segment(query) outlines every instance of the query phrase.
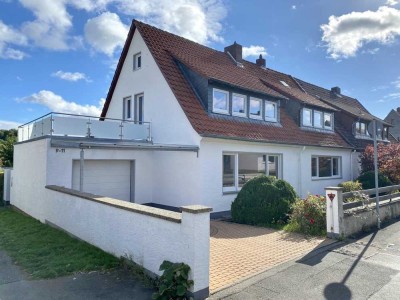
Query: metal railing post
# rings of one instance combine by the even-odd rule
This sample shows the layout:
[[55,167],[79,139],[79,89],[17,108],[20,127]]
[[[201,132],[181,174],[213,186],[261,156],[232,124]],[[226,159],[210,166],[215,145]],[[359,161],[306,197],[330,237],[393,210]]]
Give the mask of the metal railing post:
[[90,138],[91,134],[91,127],[90,129],[91,121],[89,116],[87,124],[87,138]]
[[83,192],[84,178],[84,152],[83,148],[81,148],[80,155],[80,187],[79,185],[80,192]]
[[121,121],[120,126],[120,136],[119,134],[121,141],[123,138],[123,130],[124,126],[123,125],[123,121]]

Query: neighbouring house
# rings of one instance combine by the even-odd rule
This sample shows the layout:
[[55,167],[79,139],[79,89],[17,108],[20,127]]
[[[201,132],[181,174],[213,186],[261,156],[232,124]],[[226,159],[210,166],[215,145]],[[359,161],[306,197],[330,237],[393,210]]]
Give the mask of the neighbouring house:
[[390,123],[392,127],[390,131],[391,135],[398,141],[400,140],[400,107],[398,107],[395,111],[393,108],[385,118],[385,122]]
[[325,89],[266,67],[266,59],[260,55],[255,64],[242,58],[242,45],[235,43],[222,52],[212,49],[138,21],[133,21],[105,102],[100,119],[51,113],[19,128],[19,142],[15,147],[15,160],[13,178],[13,202],[22,209],[27,205],[31,211],[40,209],[31,198],[47,185],[57,185],[137,203],[173,209],[183,205],[200,204],[213,208],[214,217],[227,212],[241,187],[250,179],[260,174],[275,176],[289,182],[303,198],[309,193],[323,193],[324,188],[357,177],[359,170],[358,154],[372,139],[368,131],[368,125],[375,118],[379,124],[381,142],[390,143],[389,128],[390,124],[371,115],[359,101],[342,94],[340,88]]

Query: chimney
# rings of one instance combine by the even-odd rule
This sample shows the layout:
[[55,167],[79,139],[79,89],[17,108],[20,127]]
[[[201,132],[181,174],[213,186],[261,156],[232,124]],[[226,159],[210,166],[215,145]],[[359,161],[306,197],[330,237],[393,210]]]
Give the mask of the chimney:
[[256,64],[261,67],[264,67],[265,69],[266,65],[266,61],[262,56],[260,53],[258,60],[257,58],[256,63]]
[[339,95],[341,94],[341,90],[340,87],[336,86],[337,87],[332,87],[331,90],[332,93]]
[[398,107],[397,110],[398,113],[400,113],[400,107]]
[[236,43],[236,41],[231,45],[224,48],[224,52],[227,53],[228,51],[230,55],[238,62],[240,62],[242,59],[242,47],[241,45]]

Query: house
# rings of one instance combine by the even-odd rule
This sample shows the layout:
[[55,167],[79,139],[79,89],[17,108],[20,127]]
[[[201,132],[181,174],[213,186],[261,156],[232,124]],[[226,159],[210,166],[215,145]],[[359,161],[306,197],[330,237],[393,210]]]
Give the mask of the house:
[[400,108],[399,106],[396,110],[392,109],[389,114],[385,117],[385,121],[393,126],[390,131],[391,134],[393,138],[399,141],[400,139]]
[[26,199],[46,185],[58,185],[138,203],[173,209],[183,205],[202,204],[213,208],[215,217],[230,210],[231,203],[245,182],[260,174],[275,176],[289,182],[302,198],[309,193],[323,193],[325,187],[355,178],[359,173],[358,153],[372,140],[367,127],[374,118],[380,124],[380,141],[388,143],[389,124],[373,116],[355,99],[343,95],[338,87],[328,90],[274,70],[267,68],[265,59],[260,55],[255,64],[242,58],[242,46],[235,43],[221,52],[196,43],[138,21],[133,21],[105,102],[100,119],[59,114],[51,114],[19,128],[19,143],[15,146],[14,197],[22,210],[25,204],[35,211],[35,203]]

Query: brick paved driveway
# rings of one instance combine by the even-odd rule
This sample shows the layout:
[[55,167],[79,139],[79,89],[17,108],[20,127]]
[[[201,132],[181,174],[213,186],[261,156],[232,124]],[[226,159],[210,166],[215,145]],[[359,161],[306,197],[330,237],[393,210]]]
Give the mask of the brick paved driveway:
[[255,275],[281,263],[302,257],[317,247],[331,243],[331,241],[320,238],[307,239],[301,235],[266,228],[244,225],[221,221],[211,221],[210,256],[210,288],[211,294],[215,292],[231,285],[244,279]]

